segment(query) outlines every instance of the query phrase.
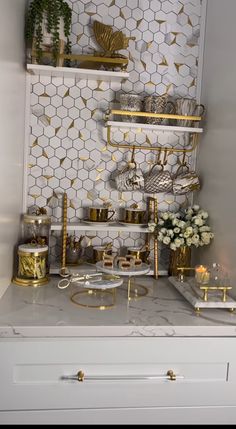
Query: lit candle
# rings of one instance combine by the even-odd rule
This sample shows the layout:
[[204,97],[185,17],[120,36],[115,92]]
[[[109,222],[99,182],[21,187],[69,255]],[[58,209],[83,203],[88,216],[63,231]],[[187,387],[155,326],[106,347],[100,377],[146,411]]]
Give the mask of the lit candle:
[[207,267],[202,265],[198,265],[200,266],[196,266],[195,271],[195,279],[197,283],[204,284],[208,284],[210,279],[210,272],[209,272]]

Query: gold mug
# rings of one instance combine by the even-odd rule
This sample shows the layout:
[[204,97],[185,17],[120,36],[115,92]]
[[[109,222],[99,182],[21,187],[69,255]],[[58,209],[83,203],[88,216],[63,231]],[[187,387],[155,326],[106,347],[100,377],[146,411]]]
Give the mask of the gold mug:
[[105,255],[111,255],[112,253],[112,249],[110,249],[105,246],[94,246],[93,249],[93,259],[95,263],[101,261],[103,261]]
[[146,211],[141,209],[140,209],[128,208],[130,209],[125,209],[124,222],[127,223],[139,224],[143,224],[144,222]]
[[143,263],[149,263],[148,257],[149,257],[150,252],[144,248],[144,249],[137,247],[128,247],[128,255],[132,255],[133,256],[137,259],[141,259]]
[[[98,208],[100,207],[89,207],[89,221],[96,222],[106,222],[110,220],[114,214],[116,212],[113,210],[109,210],[108,208],[104,207]],[[111,213],[111,214],[109,217],[108,214]]]

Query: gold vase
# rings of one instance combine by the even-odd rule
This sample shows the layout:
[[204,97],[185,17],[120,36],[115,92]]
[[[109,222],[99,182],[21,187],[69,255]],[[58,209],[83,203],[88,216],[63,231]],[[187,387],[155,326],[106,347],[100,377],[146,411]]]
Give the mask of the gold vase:
[[[187,268],[187,267],[191,267],[191,247],[186,246],[182,246],[182,247],[176,249],[175,251],[171,250],[170,254],[169,269],[169,273],[168,271],[169,276],[177,276],[179,273],[178,268],[182,267]],[[185,271],[185,275],[188,275],[189,271]]]

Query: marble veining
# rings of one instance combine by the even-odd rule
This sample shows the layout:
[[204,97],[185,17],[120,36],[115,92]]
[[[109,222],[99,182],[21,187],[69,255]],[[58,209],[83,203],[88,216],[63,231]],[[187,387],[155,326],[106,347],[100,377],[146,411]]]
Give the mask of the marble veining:
[[0,338],[58,337],[94,337],[98,336],[139,337],[187,336],[191,337],[196,336],[236,336],[236,315],[224,309],[203,309],[198,315],[192,307],[170,283],[167,278],[161,278],[156,281],[149,277],[141,277],[137,279],[137,283],[144,285],[149,289],[148,295],[140,299],[127,302],[127,285],[125,284],[118,288],[116,306],[112,309],[103,311],[78,307],[71,302],[70,297],[74,292],[79,290],[80,286],[73,284],[66,290],[58,290],[57,285],[59,277],[55,276],[48,285],[36,288],[10,285],[0,301]]

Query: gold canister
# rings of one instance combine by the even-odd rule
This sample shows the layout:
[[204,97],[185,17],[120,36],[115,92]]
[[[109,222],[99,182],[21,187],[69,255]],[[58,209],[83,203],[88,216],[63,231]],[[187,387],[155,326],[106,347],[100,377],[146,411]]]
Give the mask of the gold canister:
[[148,250],[136,247],[128,247],[128,254],[133,256],[137,259],[141,259],[143,263],[147,263],[148,265],[149,261],[148,259],[150,252]]
[[39,286],[48,283],[49,280],[47,276],[48,269],[47,266],[48,250],[48,246],[41,246],[29,244],[25,244],[18,246],[18,267],[17,276],[13,278],[13,282],[18,285],[25,286]]
[[[116,212],[113,210],[111,210],[105,207],[89,207],[89,216],[88,220],[92,222],[106,222],[110,220],[114,214]],[[110,215],[109,217],[109,213],[111,213]]]
[[125,208],[124,221],[126,223],[139,224],[143,224],[145,220],[146,211],[141,209],[127,208],[126,210]]

